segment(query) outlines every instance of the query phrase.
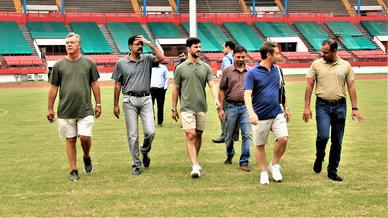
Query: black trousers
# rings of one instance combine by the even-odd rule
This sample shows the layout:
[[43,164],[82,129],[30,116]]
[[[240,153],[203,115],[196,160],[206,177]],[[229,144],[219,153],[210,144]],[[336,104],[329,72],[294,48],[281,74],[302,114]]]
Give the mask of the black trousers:
[[[163,88],[150,88],[151,95],[152,99],[152,104],[155,105],[155,100],[156,98],[157,108],[157,119],[158,125],[163,123],[164,119],[164,106],[166,90]],[[155,112],[154,113],[155,115]]]

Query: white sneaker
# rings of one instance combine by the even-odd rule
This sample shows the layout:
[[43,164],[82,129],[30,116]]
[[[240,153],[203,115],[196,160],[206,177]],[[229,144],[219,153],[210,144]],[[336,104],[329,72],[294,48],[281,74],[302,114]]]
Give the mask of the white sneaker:
[[265,171],[264,171],[260,173],[260,184],[264,185],[269,184],[269,177],[267,172]]
[[192,170],[190,175],[191,175],[192,178],[196,178],[200,177],[200,171],[197,165],[193,165],[195,166],[192,166]]
[[201,171],[202,171],[202,167],[197,163],[198,170]]
[[277,182],[281,182],[282,180],[282,175],[280,171],[282,170],[281,166],[278,164],[273,165],[270,163],[269,162],[268,168],[271,172],[272,174],[272,178]]

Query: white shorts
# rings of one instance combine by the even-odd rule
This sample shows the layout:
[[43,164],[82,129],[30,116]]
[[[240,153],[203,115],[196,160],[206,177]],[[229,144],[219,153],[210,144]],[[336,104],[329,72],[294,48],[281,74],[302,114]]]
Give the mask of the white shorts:
[[281,137],[288,137],[288,132],[286,119],[283,113],[277,115],[274,119],[264,120],[259,120],[259,123],[256,125],[252,125],[253,135],[253,139],[254,145],[263,145],[267,144],[268,135],[271,130],[277,139]]
[[62,138],[73,138],[77,136],[92,136],[92,129],[94,121],[94,117],[91,115],[88,116],[83,118],[71,119],[66,119],[58,118],[58,120],[59,136]]
[[200,131],[204,131],[205,127],[206,117],[206,113],[204,112],[197,112],[199,113],[191,112],[181,112],[181,114],[182,126],[183,130],[192,129],[196,129]]

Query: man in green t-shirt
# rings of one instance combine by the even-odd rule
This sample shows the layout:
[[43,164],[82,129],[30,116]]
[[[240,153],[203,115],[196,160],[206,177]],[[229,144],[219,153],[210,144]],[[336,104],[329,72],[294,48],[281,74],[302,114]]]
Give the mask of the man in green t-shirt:
[[[66,138],[66,148],[67,156],[71,170],[69,179],[73,181],[78,181],[79,177],[76,162],[76,140],[79,136],[83,150],[84,169],[86,173],[91,173],[93,168],[90,155],[92,128],[94,120],[93,115],[97,118],[101,115],[100,89],[97,81],[99,77],[95,63],[89,59],[81,56],[80,47],[80,35],[73,33],[69,33],[65,39],[67,56],[59,61],[54,65],[49,78],[50,85],[48,97],[48,107],[47,118],[50,123],[54,121],[55,114],[53,108],[56,97],[59,89],[59,101],[57,110],[59,133],[60,137]],[[93,106],[91,102],[91,89],[93,92],[96,104],[95,110],[93,110]]]
[[190,38],[186,40],[186,45],[188,53],[188,59],[177,67],[175,72],[173,93],[172,100],[172,117],[176,122],[179,118],[177,107],[178,96],[180,97],[181,105],[182,127],[186,136],[186,150],[192,165],[191,178],[198,178],[200,175],[201,168],[198,163],[198,154],[201,148],[202,136],[205,125],[205,117],[207,110],[206,94],[205,89],[207,83],[211,89],[211,92],[216,103],[217,110],[219,110],[219,102],[217,96],[217,91],[213,81],[213,74],[209,65],[200,60],[201,46],[200,40],[196,38]]

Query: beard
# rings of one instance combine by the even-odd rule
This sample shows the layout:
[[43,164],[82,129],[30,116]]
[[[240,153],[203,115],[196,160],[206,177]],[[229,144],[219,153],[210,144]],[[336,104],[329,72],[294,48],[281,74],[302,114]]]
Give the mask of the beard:
[[191,56],[195,58],[201,57],[200,56],[201,52],[199,51],[198,51],[194,53],[191,53]]

